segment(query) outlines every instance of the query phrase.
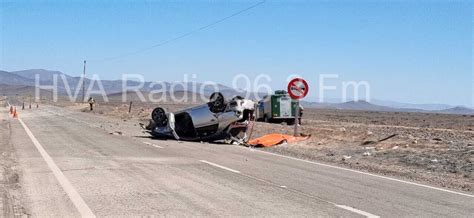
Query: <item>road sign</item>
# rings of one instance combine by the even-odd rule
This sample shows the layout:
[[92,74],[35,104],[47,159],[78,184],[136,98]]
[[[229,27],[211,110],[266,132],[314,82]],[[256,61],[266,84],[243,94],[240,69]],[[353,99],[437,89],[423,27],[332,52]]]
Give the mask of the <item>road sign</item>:
[[297,100],[304,98],[308,94],[309,88],[308,84],[307,83],[304,79],[298,78],[294,78],[296,79],[291,80],[288,85],[288,92],[291,98]]
[[303,98],[308,94],[309,88],[308,84],[307,83],[304,79],[300,78],[296,78],[292,80],[291,80],[288,85],[288,92],[290,96],[292,99],[296,100],[296,111],[294,125],[294,135],[295,137],[299,136],[298,128],[300,116],[300,111],[299,100]]

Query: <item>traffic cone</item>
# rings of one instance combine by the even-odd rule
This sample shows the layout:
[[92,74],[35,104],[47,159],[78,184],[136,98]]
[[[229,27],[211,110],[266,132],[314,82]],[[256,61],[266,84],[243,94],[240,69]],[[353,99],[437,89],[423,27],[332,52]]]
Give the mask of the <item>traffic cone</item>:
[[17,113],[16,108],[15,106],[13,114],[13,118],[18,118],[18,114]]

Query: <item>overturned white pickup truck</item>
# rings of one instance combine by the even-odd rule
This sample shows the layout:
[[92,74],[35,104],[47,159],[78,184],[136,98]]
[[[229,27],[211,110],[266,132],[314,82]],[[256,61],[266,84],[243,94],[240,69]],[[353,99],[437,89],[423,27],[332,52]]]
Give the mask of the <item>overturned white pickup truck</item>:
[[177,140],[194,141],[211,141],[224,140],[230,143],[244,143],[247,139],[247,130],[253,123],[254,117],[255,103],[251,100],[245,99],[239,96],[235,97],[228,101],[225,100],[223,95],[217,92],[212,94],[209,103],[175,112],[167,112],[159,106],[152,111],[150,124],[144,128],[153,136],[159,138],[172,138]]

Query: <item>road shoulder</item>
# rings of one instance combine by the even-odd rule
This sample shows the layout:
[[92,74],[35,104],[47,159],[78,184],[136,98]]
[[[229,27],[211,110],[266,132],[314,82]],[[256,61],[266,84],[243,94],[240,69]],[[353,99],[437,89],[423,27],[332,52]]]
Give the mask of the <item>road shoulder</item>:
[[28,216],[29,214],[25,208],[25,202],[22,197],[24,197],[21,183],[21,170],[18,164],[18,161],[15,149],[11,142],[11,128],[9,115],[6,109],[2,108],[0,111],[0,155],[1,153],[0,162],[0,171],[2,175],[0,178],[1,187],[0,192],[2,202],[0,204],[0,210],[3,217],[11,217]]

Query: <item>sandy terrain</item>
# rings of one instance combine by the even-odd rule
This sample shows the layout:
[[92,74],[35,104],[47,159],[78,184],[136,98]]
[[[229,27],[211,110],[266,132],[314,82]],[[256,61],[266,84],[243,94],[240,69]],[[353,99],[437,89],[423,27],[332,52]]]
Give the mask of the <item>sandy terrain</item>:
[[[473,172],[474,150],[474,115],[453,115],[414,113],[386,112],[372,112],[322,109],[306,109],[301,133],[312,135],[309,140],[293,144],[280,145],[270,148],[263,149],[283,154],[342,166],[423,183],[470,192],[474,192],[474,176]],[[118,103],[99,103],[93,112],[88,111],[85,104],[57,103],[57,105],[69,108],[72,110],[98,114],[134,122],[146,123],[152,110],[156,105],[148,103],[134,103],[130,115],[128,111],[128,104]],[[270,133],[282,133],[291,134],[294,128],[280,124],[270,124],[258,122],[253,133],[253,138]],[[172,111],[191,106],[183,103],[159,105]]]

